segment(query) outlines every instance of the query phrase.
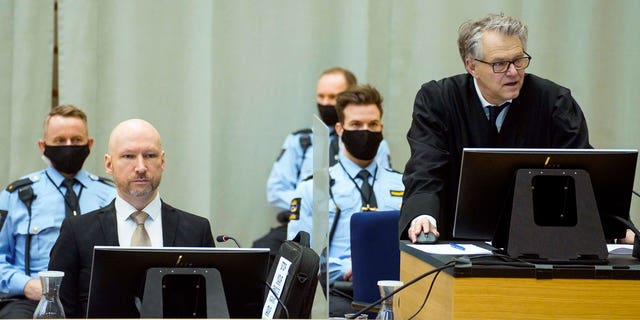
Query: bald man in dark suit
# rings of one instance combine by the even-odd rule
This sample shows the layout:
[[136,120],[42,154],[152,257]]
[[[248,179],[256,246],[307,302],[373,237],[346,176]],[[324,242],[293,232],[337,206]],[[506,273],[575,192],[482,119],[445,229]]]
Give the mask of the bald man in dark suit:
[[[160,135],[152,125],[141,119],[131,119],[121,123],[111,133],[108,152],[105,156],[105,170],[114,177],[118,193],[116,199],[107,207],[79,216],[63,220],[60,234],[51,252],[49,270],[57,270],[65,272],[60,291],[60,298],[68,318],[84,318],[86,315],[92,259],[94,246],[142,246],[165,247],[214,247],[214,242],[210,225],[207,219],[172,207],[161,200],[157,189],[160,183],[165,164],[165,154],[161,146]],[[142,221],[135,221],[138,214],[144,214]]]

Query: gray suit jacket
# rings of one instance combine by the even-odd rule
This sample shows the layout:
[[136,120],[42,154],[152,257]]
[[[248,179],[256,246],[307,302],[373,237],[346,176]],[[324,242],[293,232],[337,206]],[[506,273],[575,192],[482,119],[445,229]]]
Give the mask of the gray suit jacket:
[[[119,246],[116,217],[115,204],[115,199],[110,205],[86,214],[65,219],[62,224],[59,237],[54,245],[50,254],[49,270],[57,270],[65,273],[60,289],[60,296],[67,318],[85,318],[88,298],[90,277],[94,246]],[[214,247],[215,245],[208,219],[182,211],[163,202],[161,206],[163,241],[165,247]]]

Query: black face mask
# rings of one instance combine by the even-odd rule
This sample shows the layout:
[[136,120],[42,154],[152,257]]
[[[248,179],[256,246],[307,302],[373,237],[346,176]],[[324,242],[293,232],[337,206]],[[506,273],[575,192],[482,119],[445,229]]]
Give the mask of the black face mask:
[[335,106],[329,105],[323,105],[318,103],[317,106],[320,117],[325,124],[331,128],[333,128],[338,121],[337,110],[336,112]]
[[383,139],[382,132],[374,132],[367,130],[348,130],[344,129],[342,135],[342,141],[349,153],[358,159],[365,160],[371,160],[376,156],[379,145]]
[[75,174],[82,168],[83,164],[90,152],[88,144],[84,145],[77,145],[53,146],[45,145],[44,154],[51,162],[53,167],[59,171],[68,174]]

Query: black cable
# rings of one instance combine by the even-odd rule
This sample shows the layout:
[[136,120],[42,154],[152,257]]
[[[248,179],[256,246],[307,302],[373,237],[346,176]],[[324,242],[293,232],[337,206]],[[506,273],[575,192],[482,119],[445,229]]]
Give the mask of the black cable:
[[640,197],[640,195],[637,191],[633,190],[632,189],[632,193],[639,197]]
[[457,260],[452,260],[444,265],[426,272],[403,285],[387,295],[382,297],[374,302],[370,304],[353,315],[349,315],[348,319],[355,319],[360,315],[370,310],[376,306],[383,301],[386,300],[394,295],[398,292],[402,290],[420,280],[434,273],[450,268],[454,267]]
[[[502,262],[488,261],[474,261],[473,265],[478,265],[491,266],[496,265],[501,266],[524,267],[534,267],[534,264],[517,259],[512,258],[507,255],[499,254],[488,256],[476,256],[469,259],[478,259],[488,257],[494,258],[499,258]],[[422,304],[416,312],[407,319],[410,320],[416,317],[423,309],[426,304],[431,293],[436,280],[438,276],[442,270],[437,272],[432,280],[427,293],[423,300]]]
[[423,300],[422,304],[415,313],[408,318],[408,320],[411,320],[419,314],[422,310],[426,304],[427,301],[431,293],[435,282],[442,269],[435,274],[433,279],[432,280],[427,293],[424,299]]
[[[485,266],[506,266],[522,268],[523,267],[534,267],[535,265],[529,262],[524,261],[517,259],[512,258],[506,255],[498,254],[494,256],[479,256],[473,258],[493,257],[500,258],[503,262],[487,261],[478,261],[473,263],[474,265]],[[438,276],[442,270],[439,270],[435,275],[431,281],[431,285],[429,285],[429,291],[427,291],[427,294],[422,301],[422,304],[415,313],[407,319],[410,320],[416,317],[422,310],[427,303],[432,290]]]
[[286,319],[288,319],[290,318],[288,309],[281,299],[280,299],[276,293],[269,284],[267,281],[263,282],[274,296],[280,305],[283,309],[285,313],[286,317]]
[[[358,312],[352,315],[350,315],[348,319],[354,319],[360,315],[370,310],[383,301],[391,297],[400,291],[420,280],[436,272],[436,275],[432,281],[428,292],[422,305],[416,314],[411,316],[413,317],[419,313],[423,308],[431,292],[436,279],[439,273],[443,270],[454,267],[456,263],[462,263],[469,264],[473,259],[475,265],[483,265],[488,266],[493,265],[519,267],[517,268],[528,267],[535,267],[534,263],[527,262],[519,259],[515,259],[507,255],[496,253],[493,254],[470,257],[463,256],[456,258],[442,266],[431,270],[415,278],[409,282],[403,285],[386,296],[382,297],[376,301],[370,304]],[[498,262],[486,261],[474,261],[482,258],[498,258],[503,261]]]
[[353,296],[350,295],[339,289],[337,289],[334,287],[332,287],[329,292],[334,294],[350,300],[353,300]]

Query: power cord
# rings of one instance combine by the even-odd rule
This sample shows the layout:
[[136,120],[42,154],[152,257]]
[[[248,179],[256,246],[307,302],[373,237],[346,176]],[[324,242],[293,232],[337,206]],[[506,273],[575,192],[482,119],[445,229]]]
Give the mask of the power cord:
[[[455,258],[453,261],[457,263],[464,264],[471,264],[473,259],[474,260],[473,264],[483,266],[507,266],[519,268],[528,268],[535,267],[535,265],[529,262],[518,259],[513,258],[507,255],[498,253],[494,253],[491,255],[481,255],[472,257],[462,256]],[[407,319],[410,320],[416,317],[424,308],[431,293],[436,280],[442,270],[437,271],[431,282],[427,293],[422,303],[422,304],[416,312]],[[484,258],[497,258],[501,261],[477,261]]]
[[263,282],[273,295],[275,299],[276,299],[278,303],[282,308],[284,310],[286,319],[289,319],[290,317],[288,309],[284,303],[279,297],[279,296],[273,289],[269,283],[265,281],[266,282]]
[[[455,266],[456,262],[460,262],[456,258],[442,266],[428,271],[417,277],[393,291],[387,295],[380,298],[359,311],[353,315],[349,315],[347,319],[355,319],[360,315],[370,310],[376,306],[380,303],[392,297],[397,293],[401,291],[407,287],[424,278],[430,275]],[[469,258],[466,258],[466,262],[469,263]]]
[[[421,312],[426,304],[431,293],[436,280],[441,271],[454,267],[457,265],[466,265],[471,264],[473,259],[475,265],[491,266],[492,265],[507,266],[519,268],[528,268],[535,267],[535,264],[518,259],[515,259],[503,254],[495,253],[491,255],[480,255],[471,257],[465,256],[457,257],[440,267],[428,271],[420,275],[387,295],[382,297],[358,312],[348,317],[348,319],[354,319],[376,306],[380,303],[390,298],[399,292],[428,276],[435,273],[435,275],[430,284],[429,289],[422,304],[416,312],[410,317],[407,319],[412,319]],[[497,258],[502,261],[474,261],[485,258]]]
[[439,270],[441,271],[436,272],[433,279],[432,280],[427,293],[421,305],[415,313],[408,318],[408,320],[410,320],[417,316],[422,310],[426,304],[427,301],[432,291],[432,289],[436,280],[438,276],[441,272],[443,270]]

